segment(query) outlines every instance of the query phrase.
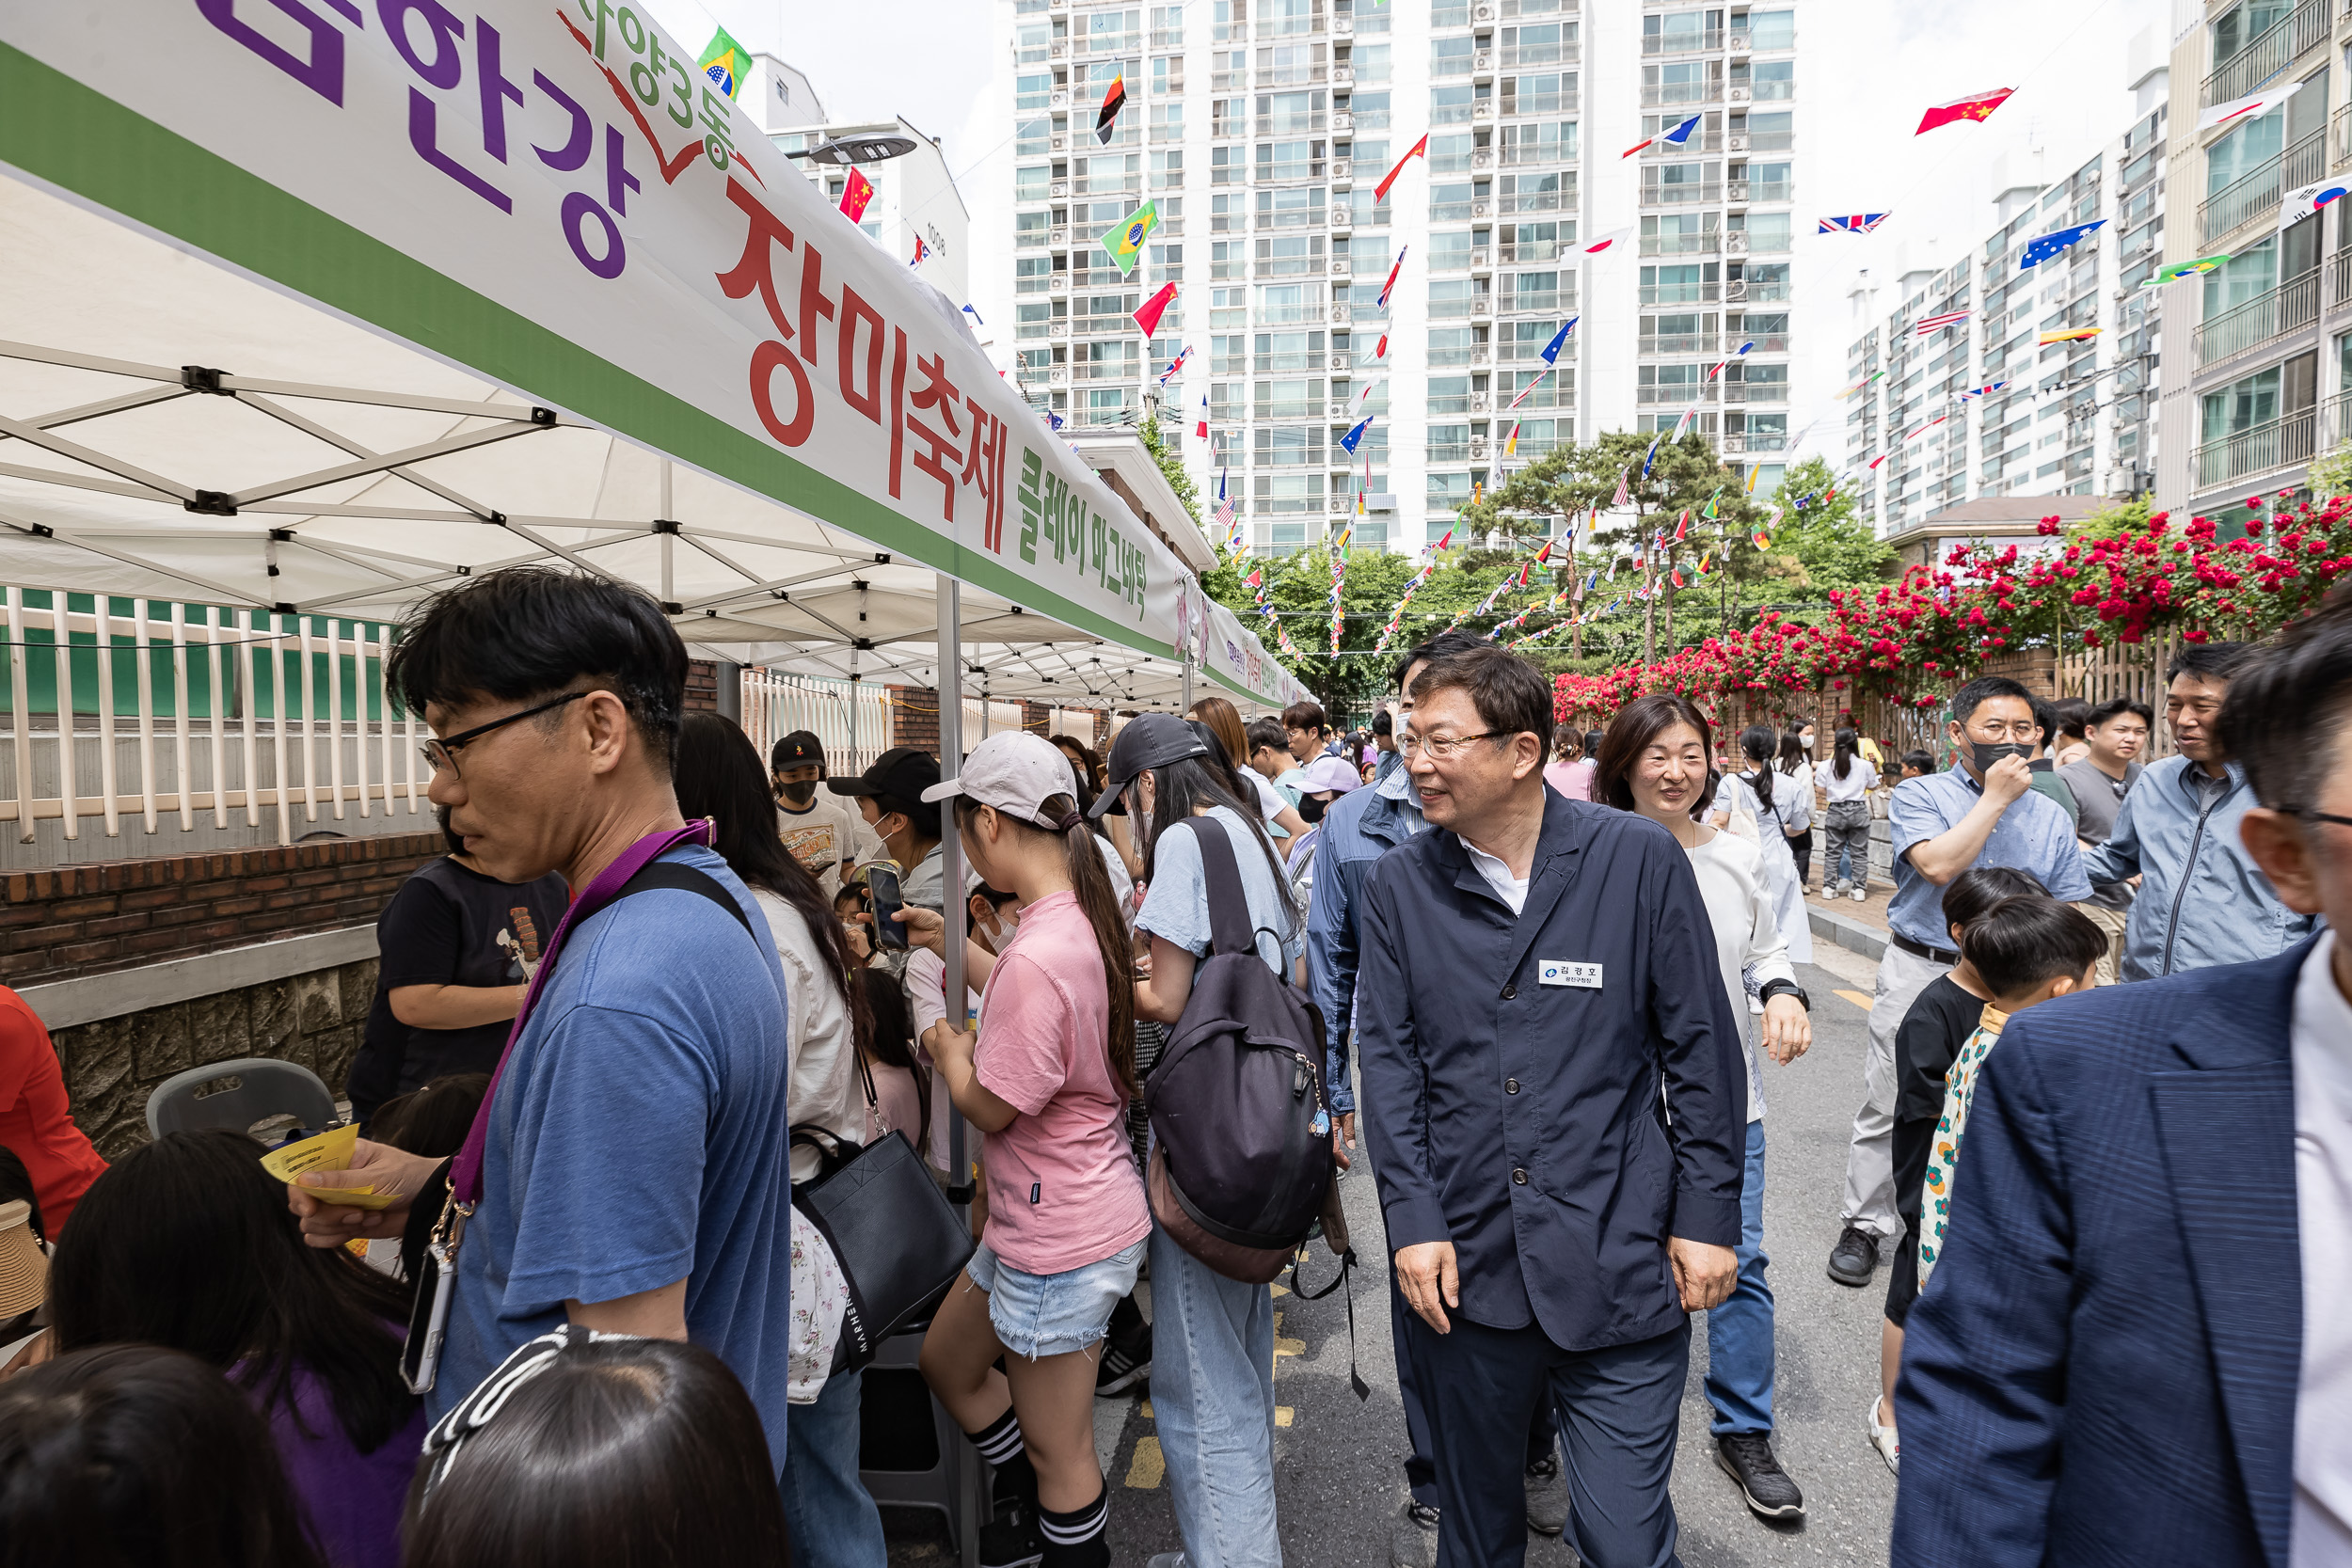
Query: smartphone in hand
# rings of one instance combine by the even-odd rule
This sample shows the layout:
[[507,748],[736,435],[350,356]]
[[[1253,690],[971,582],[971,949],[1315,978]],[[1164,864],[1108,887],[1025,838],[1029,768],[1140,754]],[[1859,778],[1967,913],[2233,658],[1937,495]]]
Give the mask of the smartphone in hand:
[[891,867],[878,863],[866,867],[866,877],[877,942],[884,947],[904,952],[910,945],[906,926],[894,917],[903,903],[898,871]]

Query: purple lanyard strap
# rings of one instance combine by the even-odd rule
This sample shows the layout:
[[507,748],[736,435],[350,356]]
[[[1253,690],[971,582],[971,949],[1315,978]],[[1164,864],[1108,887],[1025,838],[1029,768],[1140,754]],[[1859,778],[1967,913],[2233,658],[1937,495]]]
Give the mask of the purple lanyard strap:
[[559,923],[532,978],[485,1095],[450,1173],[452,1193],[455,1202],[469,1212],[480,1199],[487,1135],[493,1109],[512,1052],[550,976],[563,945],[571,930],[611,903],[645,865],[680,844],[708,845],[709,822],[698,819],[680,829],[646,835],[631,845],[592,880],[585,892],[573,901]]

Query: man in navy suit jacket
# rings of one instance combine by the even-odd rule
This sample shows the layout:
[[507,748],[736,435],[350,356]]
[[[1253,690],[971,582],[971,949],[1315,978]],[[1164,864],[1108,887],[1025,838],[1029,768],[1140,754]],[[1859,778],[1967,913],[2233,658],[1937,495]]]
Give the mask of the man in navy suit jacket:
[[1968,1119],[1943,1260],[1910,1315],[1897,1405],[1905,1453],[1893,1532],[1894,1568],[1945,1564],[2310,1568],[2352,1562],[2352,954],[2336,938],[2352,919],[2352,752],[2345,739],[2352,697],[2352,601],[2339,594],[2237,680],[2220,718],[2225,746],[2245,764],[2260,804],[2243,818],[2242,840],[2289,909],[2328,915],[2329,929],[2280,957],[2063,998],[2013,1020],[1984,1067]]
[[1501,650],[1482,648],[1436,659],[1413,682],[1413,727],[1403,745],[1430,830],[1391,850],[1365,877],[1358,1013],[1364,1116],[1399,1285],[1412,1308],[1406,1346],[1423,1399],[1440,1497],[1438,1560],[1459,1568],[1518,1565],[1526,1552],[1520,1455],[1531,1413],[1548,1398],[1559,1412],[1570,1496],[1567,1540],[1591,1568],[1659,1568],[1675,1560],[1676,1522],[1667,1488],[1687,1369],[1690,1312],[1721,1304],[1735,1284],[1747,1113],[1743,1037],[1719,979],[1710,923],[1687,857],[1666,831],[1636,816],[1562,798],[1541,780],[1551,720],[1549,689],[1531,666]]

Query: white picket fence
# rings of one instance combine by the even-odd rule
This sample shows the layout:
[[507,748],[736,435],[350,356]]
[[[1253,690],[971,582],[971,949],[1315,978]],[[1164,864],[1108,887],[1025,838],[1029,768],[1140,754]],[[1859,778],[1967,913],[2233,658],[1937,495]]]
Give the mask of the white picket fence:
[[742,669],[740,679],[741,724],[764,761],[777,739],[801,729],[815,733],[823,746],[831,773],[841,778],[862,771],[893,744],[890,695],[882,683],[803,675],[755,666]]
[[[46,607],[29,604],[27,589],[8,587],[5,760],[0,760],[0,822],[14,823],[16,842],[30,845],[52,821],[70,844],[93,828],[119,839],[128,821],[145,833],[262,828],[266,812],[278,844],[292,844],[325,821],[343,824],[342,832],[378,832],[429,826],[429,767],[421,759],[421,727],[415,716],[398,713],[382,681],[391,627],[344,619],[186,605],[95,597],[91,610],[72,610],[61,589]],[[128,662],[136,697],[127,707],[119,703],[118,672]],[[35,685],[44,679],[47,700],[36,705]]]

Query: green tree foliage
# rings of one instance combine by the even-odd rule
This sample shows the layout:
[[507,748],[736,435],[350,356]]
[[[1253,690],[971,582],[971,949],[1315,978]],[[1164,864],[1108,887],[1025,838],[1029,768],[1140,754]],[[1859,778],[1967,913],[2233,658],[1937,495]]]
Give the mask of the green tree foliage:
[[2308,483],[2314,496],[2324,498],[2352,494],[2352,441],[2347,441],[2325,456],[2313,461],[2310,467]]

